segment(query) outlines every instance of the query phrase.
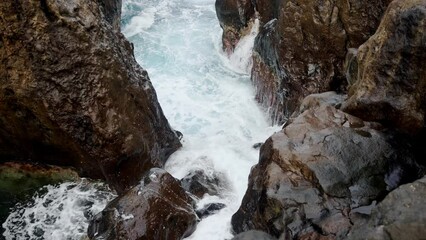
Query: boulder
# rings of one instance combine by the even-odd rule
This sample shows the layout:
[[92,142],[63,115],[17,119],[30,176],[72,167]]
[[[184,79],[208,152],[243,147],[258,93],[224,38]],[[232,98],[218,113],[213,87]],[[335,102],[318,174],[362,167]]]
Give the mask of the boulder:
[[359,48],[357,56],[357,71],[352,71],[351,78],[356,80],[349,92],[349,100],[343,105],[343,110],[354,115],[370,121],[377,121],[389,126],[396,128],[403,132],[416,135],[425,127],[426,95],[426,70],[425,66],[426,58],[426,1],[422,0],[409,1],[397,0],[390,4],[376,33],[365,43]]
[[346,54],[348,48],[356,48],[366,41],[375,31],[390,0],[371,1],[365,0],[330,0],[324,1],[302,0],[283,1],[271,3],[278,8],[274,11],[270,10],[271,1],[256,1],[256,9],[262,9],[259,13],[260,17],[264,21],[268,20],[260,31],[255,41],[253,59],[252,80],[256,88],[256,98],[264,107],[268,108],[272,119],[278,123],[284,122],[298,106],[306,95],[332,90],[342,91],[346,89],[345,75],[343,66]]
[[96,215],[90,223],[88,230],[88,235],[90,239],[103,239],[107,240],[124,239],[134,240],[163,239],[181,239],[188,236],[195,230],[197,219],[195,212],[192,206],[192,202],[180,185],[178,180],[174,178],[164,170],[157,168],[153,168],[144,176],[139,185],[135,186],[125,193],[110,202],[102,212]]
[[196,210],[196,213],[199,219],[201,219],[207,217],[216,213],[222,209],[226,207],[226,205],[222,203],[210,203],[208,204],[207,204],[201,208]]
[[206,193],[212,196],[219,195],[220,189],[224,188],[223,184],[220,180],[220,177],[215,174],[211,176],[207,175],[203,170],[198,170],[191,172],[186,176],[180,180],[182,188],[196,197],[201,199]]
[[234,240],[275,240],[277,239],[264,232],[259,231],[255,230],[249,230],[251,231],[244,232],[237,235],[233,238],[231,239]]
[[180,147],[180,142],[164,116],[147,73],[135,60],[132,46],[117,29],[121,5],[119,0],[90,1],[80,0],[73,1],[61,0],[6,0],[0,2],[0,59],[2,63],[0,69],[0,161],[29,161],[64,166],[73,166],[83,176],[105,179],[110,185],[120,192],[137,183],[144,172],[155,166],[161,167],[171,153]]
[[310,96],[303,102],[300,115],[290,120],[289,124],[266,141],[261,148],[259,162],[252,170],[249,177],[249,185],[239,210],[233,216],[231,221],[234,232],[238,233],[253,229],[264,231],[276,237],[287,239],[334,239],[340,236],[345,236],[356,220],[350,214],[369,205],[386,195],[388,191],[407,181],[412,181],[423,174],[408,146],[395,144],[390,139],[393,133],[385,131],[379,123],[367,122],[336,109],[345,98],[332,93],[325,93]]
[[220,25],[223,30],[222,40],[223,46],[223,50],[229,54],[233,52],[240,38],[245,35],[249,32],[249,28],[248,28],[250,20],[253,18],[255,12],[253,4],[251,0],[216,0],[215,4],[216,12]]
[[426,177],[424,177],[412,183],[403,185],[388,194],[372,211],[371,215],[366,223],[355,225],[353,229],[344,239],[354,240],[358,239],[381,240],[395,239],[408,240],[422,240],[426,235],[426,205],[424,204],[426,196]]

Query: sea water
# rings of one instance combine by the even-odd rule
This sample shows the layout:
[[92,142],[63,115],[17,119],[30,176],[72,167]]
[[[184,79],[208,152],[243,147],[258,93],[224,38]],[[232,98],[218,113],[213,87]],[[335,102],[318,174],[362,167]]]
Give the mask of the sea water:
[[[254,100],[254,89],[250,82],[251,54],[254,40],[259,27],[257,21],[253,23],[250,34],[241,40],[234,53],[228,56],[222,51],[221,40],[222,31],[215,13],[214,0],[123,0],[122,17],[122,32],[134,44],[136,60],[147,70],[158,95],[158,99],[171,126],[183,133],[182,148],[171,156],[165,167],[174,177],[181,179],[192,171],[203,170],[207,175],[220,176],[223,188],[218,196],[205,195],[197,204],[198,209],[209,203],[223,203],[227,206],[215,214],[205,218],[197,225],[197,230],[187,239],[220,240],[232,238],[230,219],[237,210],[246,191],[250,169],[258,160],[258,152],[252,145],[263,141],[280,128],[276,126],[271,127],[266,114]],[[61,204],[61,200],[56,202],[57,206],[62,206],[60,211],[52,211],[51,204],[45,208],[43,196],[34,198],[31,204],[19,206],[9,217],[5,224],[7,240],[18,234],[29,236],[33,239],[60,239],[51,237],[60,232],[61,239],[80,239],[85,233],[81,230],[87,228],[88,220],[84,216],[85,208],[77,209],[78,203]],[[54,195],[67,202],[87,199],[87,193],[77,191],[65,191],[67,184],[47,189],[47,195]],[[101,191],[100,197],[88,197],[91,204],[90,216],[103,208],[111,196]],[[38,218],[33,223],[25,220],[29,215],[38,213],[42,219],[44,213],[59,216],[50,220],[55,227],[51,228]],[[37,228],[44,228],[42,238],[37,237],[33,231]],[[73,220],[62,220],[64,214],[74,216]],[[90,187],[90,193],[98,191],[96,187]],[[18,229],[15,224],[25,223]]]

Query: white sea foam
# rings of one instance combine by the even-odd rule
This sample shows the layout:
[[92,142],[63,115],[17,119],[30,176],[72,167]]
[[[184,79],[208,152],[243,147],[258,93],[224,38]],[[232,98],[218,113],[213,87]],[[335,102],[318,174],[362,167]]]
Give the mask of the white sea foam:
[[[242,39],[229,59],[222,50],[221,41],[221,29],[217,20],[213,0],[142,0],[138,3],[133,1],[124,1],[125,9],[132,9],[142,2],[145,8],[156,6],[158,11],[163,13],[148,30],[133,34],[128,36],[135,46],[135,55],[142,66],[148,70],[163,110],[171,125],[184,134],[183,147],[170,157],[165,169],[178,179],[195,170],[202,169],[209,175],[213,176],[215,172],[224,177],[226,187],[219,197],[207,196],[198,203],[199,208],[208,203],[220,202],[228,206],[213,215],[204,219],[198,224],[197,231],[187,239],[220,240],[232,238],[230,222],[231,216],[238,208],[247,187],[248,176],[251,168],[258,161],[258,151],[252,148],[253,144],[263,141],[279,128],[270,126],[266,115],[254,100],[254,91],[248,75],[251,68],[251,56],[254,40],[257,34],[259,25],[257,20],[253,25],[250,34]],[[123,11],[123,18],[129,22],[137,15],[131,11]]]
[[12,239],[49,239],[53,240],[60,239],[79,239],[86,234],[89,220],[92,216],[101,211],[114,196],[105,184],[97,182],[91,182],[83,178],[80,182],[76,183],[69,182],[54,186],[50,185],[45,187],[38,195],[34,196],[32,200],[27,203],[17,205],[14,210],[3,224],[3,228],[5,229],[4,236],[7,240]]

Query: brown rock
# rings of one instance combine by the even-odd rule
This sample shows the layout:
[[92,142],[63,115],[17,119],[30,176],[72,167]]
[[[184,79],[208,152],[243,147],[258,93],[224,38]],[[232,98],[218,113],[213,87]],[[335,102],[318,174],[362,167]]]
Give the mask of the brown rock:
[[[252,169],[249,179],[249,185],[239,210],[232,217],[233,230],[238,233],[253,229],[261,230],[281,239],[334,239],[340,236],[345,236],[352,226],[351,212],[360,207],[370,205],[372,201],[379,199],[391,189],[406,181],[414,180],[422,173],[408,171],[419,167],[414,161],[414,155],[404,146],[396,146],[389,141],[389,133],[380,132],[380,125],[364,121],[334,108],[345,98],[331,93],[326,93],[307,97],[302,106],[303,113],[292,120],[282,131],[275,134],[264,143],[260,151],[260,162]],[[400,175],[405,171],[412,178],[407,180]]]
[[180,186],[179,181],[175,179],[164,170],[155,168],[150,170],[142,180],[140,185],[136,186],[112,201],[107,206],[103,211],[94,217],[89,226],[88,233],[90,239],[97,239],[114,240],[118,239],[141,240],[147,240],[156,239],[160,240],[177,239],[181,239],[190,235],[195,229],[197,217],[191,204],[191,200]]
[[223,49],[229,54],[234,50],[239,40],[248,30],[249,22],[253,17],[255,12],[254,7],[251,0],[216,0],[215,5],[216,9],[216,13],[223,31],[222,41],[223,45]]
[[[93,1],[40,0],[16,1],[7,0],[0,3],[0,57],[1,61],[0,70],[0,159],[32,161],[64,166],[74,166],[81,175],[104,179],[120,192],[137,182],[145,171],[154,166],[162,166],[170,154],[181,145],[163,114],[146,71],[139,66],[134,58],[131,44],[112,26],[117,20],[119,10],[119,1],[103,1],[103,8]],[[111,4],[118,7],[110,10]]]
[[408,1],[396,0],[391,3],[375,35],[359,48],[357,59],[356,81],[349,91],[349,99],[344,106],[345,111],[370,121],[378,121],[397,128],[406,133],[417,134],[425,125],[426,98],[424,94],[426,90],[426,1],[422,0]]
[[98,3],[101,8],[104,17],[107,21],[108,23],[112,25],[113,29],[119,32],[120,31],[121,21],[121,12],[122,0],[98,0]]
[[[273,119],[277,122],[283,122],[293,111],[304,97],[310,94],[332,90],[341,91],[345,89],[345,77],[343,65],[348,47],[357,47],[365,41],[373,34],[388,3],[388,0],[377,1],[357,0],[346,1],[340,0],[314,1],[310,0],[293,0],[289,1],[281,1],[277,13],[271,14],[269,10],[265,10],[267,17],[263,17],[260,11],[260,19],[270,19],[271,15],[277,19],[267,23],[256,38],[254,50],[254,63],[252,71],[252,80],[257,89],[257,98],[266,108],[271,108],[270,112]],[[268,9],[269,1],[257,1],[257,9]]]

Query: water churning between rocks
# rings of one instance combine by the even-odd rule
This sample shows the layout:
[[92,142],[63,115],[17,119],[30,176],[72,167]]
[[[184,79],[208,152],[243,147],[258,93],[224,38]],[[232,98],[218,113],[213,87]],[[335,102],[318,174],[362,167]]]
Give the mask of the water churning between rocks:
[[[197,230],[187,239],[220,240],[232,238],[230,221],[232,214],[237,211],[246,190],[250,169],[258,160],[258,151],[251,146],[264,140],[280,127],[270,125],[267,115],[254,100],[254,90],[250,82],[250,70],[251,52],[259,23],[254,22],[252,32],[241,40],[233,55],[228,57],[221,49],[221,29],[215,13],[214,0],[123,0],[122,31],[134,45],[135,56],[142,67],[146,69],[156,90],[160,104],[171,126],[183,133],[182,148],[171,156],[164,168],[176,178],[181,179],[191,172],[201,170],[211,177],[220,176],[221,188],[218,196],[205,195],[197,204],[198,209],[210,203],[221,203],[227,205],[217,213],[205,218],[197,225]],[[23,236],[27,239],[57,239],[54,234],[61,233],[61,239],[80,239],[85,233],[80,229],[86,229],[89,217],[101,210],[113,196],[94,184],[82,190],[69,187],[70,182],[55,187],[51,186],[45,189],[45,193],[33,198],[32,204],[23,204],[18,206],[3,225],[6,239],[14,239],[13,236]],[[25,220],[32,214],[43,216],[54,214],[48,219]],[[55,199],[68,199],[69,204],[63,204]],[[52,200],[45,204],[48,195]],[[43,227],[43,231],[34,231]]]

